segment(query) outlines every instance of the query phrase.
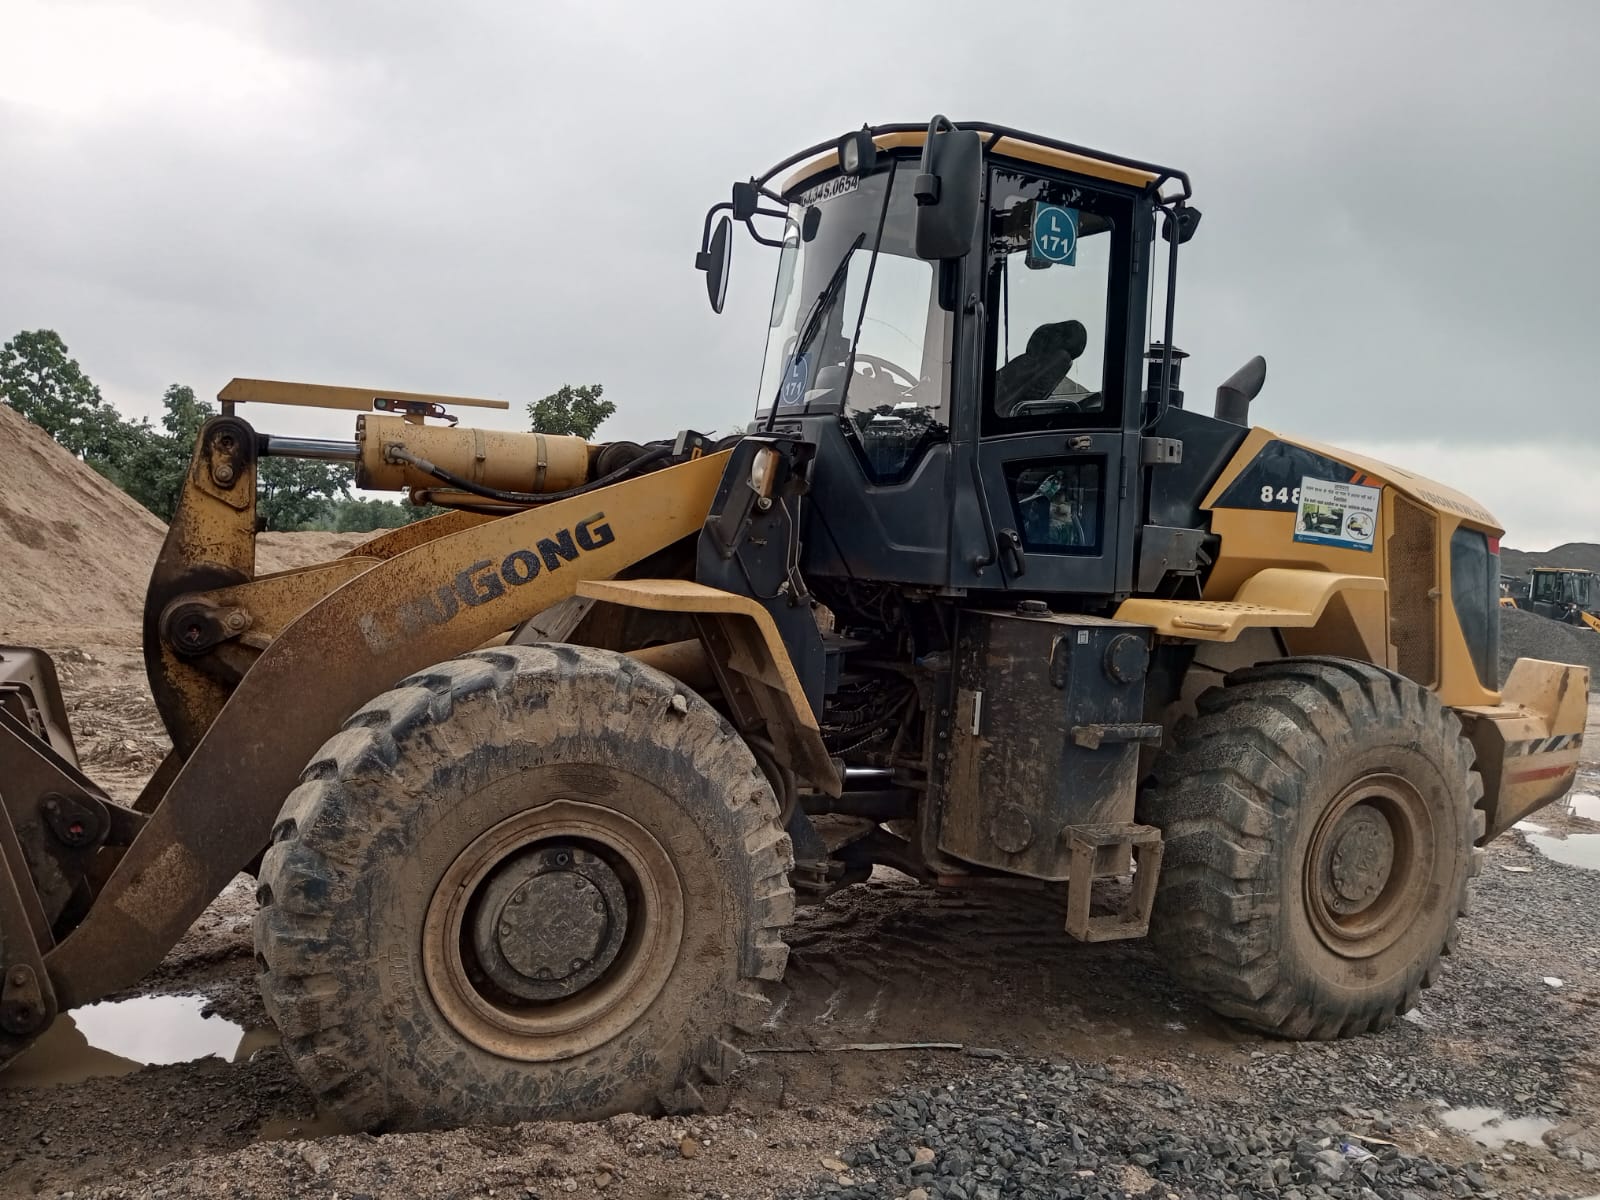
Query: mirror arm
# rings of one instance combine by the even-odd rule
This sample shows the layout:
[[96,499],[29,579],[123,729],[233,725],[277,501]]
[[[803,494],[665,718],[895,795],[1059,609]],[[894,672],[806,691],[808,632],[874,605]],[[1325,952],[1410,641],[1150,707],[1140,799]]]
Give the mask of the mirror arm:
[[700,265],[700,260],[709,250],[713,219],[719,211],[732,209],[732,202],[722,202],[712,206],[708,211],[705,217],[699,255],[697,257],[697,269],[706,269]]
[[[752,219],[747,218],[744,223],[751,237],[758,243],[769,247],[782,248],[785,243],[780,239],[767,238],[756,231]],[[775,215],[786,216],[786,214],[759,213],[756,215]]]
[[913,182],[913,195],[918,205],[937,204],[941,190],[939,177],[932,173],[931,153],[935,137],[941,125],[948,131],[955,132],[956,128],[943,114],[936,114],[929,122],[919,162],[919,172]]
[[1175,295],[1180,223],[1178,213],[1183,207],[1183,200],[1179,199],[1171,207],[1161,206],[1160,210],[1170,229],[1166,298],[1164,323],[1161,386],[1154,415],[1145,428],[1152,426],[1165,414],[1170,405],[1173,334],[1175,315]]

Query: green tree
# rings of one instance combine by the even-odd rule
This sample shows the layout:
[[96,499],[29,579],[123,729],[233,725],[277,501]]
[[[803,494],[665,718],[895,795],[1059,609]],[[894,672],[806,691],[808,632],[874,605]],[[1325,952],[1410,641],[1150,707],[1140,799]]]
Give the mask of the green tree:
[[335,532],[362,532],[399,527],[448,511],[435,505],[418,506],[375,498],[347,497],[330,503],[312,524],[314,528]]
[[149,432],[148,424],[127,422],[102,397],[98,388],[71,356],[62,338],[53,330],[21,331],[0,349],[0,399],[38,426],[68,450],[120,484],[120,465],[139,449]]
[[192,388],[174,383],[168,387],[163,397],[162,433],[151,429],[126,456],[120,466],[121,486],[165,522],[172,519],[189,465],[199,429],[212,414],[211,405],[197,399]]
[[258,488],[257,513],[259,528],[273,531],[291,531],[299,529],[317,520],[333,502],[346,496],[354,480],[353,469],[346,464],[278,457],[261,458],[257,465]]
[[616,404],[602,399],[602,384],[580,386],[564,385],[557,391],[527,406],[532,431],[545,434],[578,436],[590,440],[599,426],[615,412]]

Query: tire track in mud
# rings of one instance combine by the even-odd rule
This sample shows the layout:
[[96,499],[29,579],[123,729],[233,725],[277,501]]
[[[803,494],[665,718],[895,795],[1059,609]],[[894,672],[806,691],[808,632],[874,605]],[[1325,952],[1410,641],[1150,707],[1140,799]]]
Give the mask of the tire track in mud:
[[1196,1039],[1231,1044],[1246,1039],[1207,1014],[1166,978],[1140,940],[1085,945],[1064,932],[1065,894],[1008,889],[955,891],[928,887],[882,872],[870,882],[837,894],[819,905],[802,907],[784,937],[792,949],[783,981],[774,987],[772,1007],[749,1048],[829,1048],[859,1042],[952,1042],[1013,1052],[1099,1055],[1195,1046]]

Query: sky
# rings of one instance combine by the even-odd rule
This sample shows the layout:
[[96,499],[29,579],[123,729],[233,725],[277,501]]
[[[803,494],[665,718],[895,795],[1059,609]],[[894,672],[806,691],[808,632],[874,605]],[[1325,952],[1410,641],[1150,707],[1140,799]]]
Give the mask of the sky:
[[[1600,197],[1600,6],[1592,3],[1144,3],[1015,0],[992,8],[932,0],[784,5],[533,0],[208,0],[7,0],[0,81],[0,333],[51,327],[120,409],[154,417],[171,382],[210,397],[235,375],[495,397],[512,410],[471,419],[515,428],[526,404],[565,383],[601,382],[619,409],[601,435],[638,439],[743,427],[754,407],[775,258],[744,237],[737,241],[725,313],[713,315],[693,261],[706,208],[786,154],[870,122],[983,119],[1183,168],[1205,219],[1180,261],[1177,329],[1187,395],[1207,412],[1213,386],[1257,352],[1269,365],[1253,419],[1274,430],[1349,447],[1433,476],[1478,498],[1525,549],[1600,537],[1595,329],[1600,319],[1600,246],[1590,210]],[[348,438],[351,416],[278,409],[245,414],[269,432]]]

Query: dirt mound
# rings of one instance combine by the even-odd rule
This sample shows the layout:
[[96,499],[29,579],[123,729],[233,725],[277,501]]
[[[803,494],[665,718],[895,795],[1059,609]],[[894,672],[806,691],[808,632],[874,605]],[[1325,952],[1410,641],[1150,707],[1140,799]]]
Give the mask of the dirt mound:
[[304,532],[259,534],[257,538],[257,573],[262,574],[307,566],[343,556],[355,547],[385,531],[358,533]]
[[0,635],[15,637],[24,628],[47,626],[137,625],[150,569],[164,537],[164,525],[133,499],[73,456],[10,407],[0,404],[0,533]]
[[1517,658],[1530,658],[1589,666],[1591,671],[1591,691],[1600,691],[1600,634],[1585,628],[1570,626],[1520,609],[1502,608],[1501,613],[1500,660],[1502,679]]
[[[0,404],[0,578],[0,640],[36,638],[46,629],[54,641],[98,640],[89,631],[105,630],[131,634],[137,631],[150,572],[165,535],[164,523],[5,404]],[[258,538],[258,572],[279,571],[339,557],[375,533],[265,533]]]
[[1500,568],[1501,574],[1518,576],[1525,575],[1531,567],[1565,567],[1583,569],[1600,573],[1600,543],[1565,543],[1546,552],[1525,552],[1502,546]]

